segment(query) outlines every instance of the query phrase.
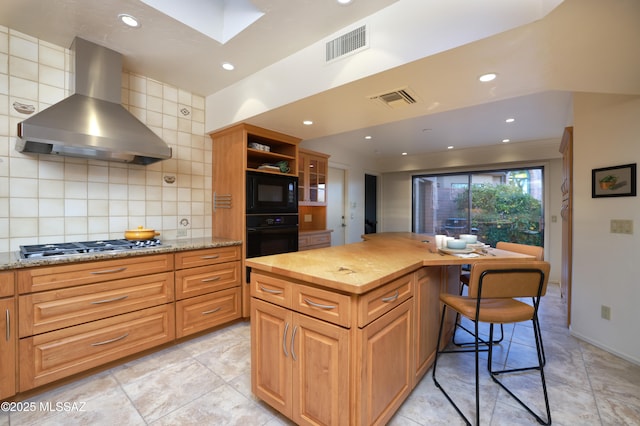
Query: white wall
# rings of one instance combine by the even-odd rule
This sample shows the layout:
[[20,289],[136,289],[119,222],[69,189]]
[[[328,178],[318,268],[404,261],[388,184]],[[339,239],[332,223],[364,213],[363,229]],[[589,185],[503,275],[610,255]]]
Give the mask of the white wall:
[[[640,341],[636,322],[640,292],[640,284],[638,280],[638,248],[640,244],[640,201],[639,197],[591,198],[591,173],[593,169],[640,162],[640,96],[612,95],[579,93],[574,95],[574,195],[572,311],[571,331],[574,335],[634,362],[640,364]],[[628,219],[634,221],[634,235],[613,234],[609,233],[610,219]],[[601,304],[611,307],[611,320],[601,319]]]

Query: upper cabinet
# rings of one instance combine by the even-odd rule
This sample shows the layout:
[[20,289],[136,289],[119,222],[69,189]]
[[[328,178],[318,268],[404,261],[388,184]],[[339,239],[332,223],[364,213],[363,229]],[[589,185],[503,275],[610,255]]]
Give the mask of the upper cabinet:
[[302,205],[315,206],[313,205],[325,206],[327,202],[327,189],[328,155],[308,150],[301,149],[299,151],[298,171],[299,185],[299,204]]
[[246,132],[246,170],[258,171],[266,173],[283,174],[297,176],[298,158],[298,145],[300,139],[289,136],[268,130],[247,125],[243,125]]

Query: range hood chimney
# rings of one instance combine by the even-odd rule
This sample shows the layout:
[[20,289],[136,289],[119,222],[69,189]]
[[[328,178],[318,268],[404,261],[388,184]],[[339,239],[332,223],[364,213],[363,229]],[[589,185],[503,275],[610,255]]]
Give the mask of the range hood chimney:
[[49,154],[146,165],[162,160],[171,158],[172,152],[170,147],[151,130],[126,110],[121,104],[122,54],[79,38],[75,38],[71,47],[75,71],[75,80],[71,83],[72,95],[18,124],[18,138],[16,144],[17,151],[29,154]]

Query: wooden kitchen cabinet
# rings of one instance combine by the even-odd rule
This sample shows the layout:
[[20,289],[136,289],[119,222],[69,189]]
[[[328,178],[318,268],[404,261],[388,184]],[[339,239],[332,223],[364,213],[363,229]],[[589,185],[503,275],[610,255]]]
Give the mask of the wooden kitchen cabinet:
[[383,424],[389,420],[414,386],[414,313],[413,291],[415,279],[413,272],[362,295],[350,295],[317,287],[278,275],[261,271],[253,271],[251,276],[252,312],[252,390],[254,394],[298,424],[330,425],[353,424]]
[[176,260],[175,280],[176,284],[176,337],[180,338],[217,326],[241,317],[241,281],[240,264],[241,252],[239,246],[224,247],[186,251],[175,254]]
[[299,185],[298,189],[299,195],[299,203],[302,205],[326,205],[327,199],[328,161],[329,155],[300,148],[299,153],[298,171]]
[[25,337],[108,317],[162,304],[171,303],[174,299],[174,283],[172,271],[158,274],[146,275],[125,279],[22,295],[19,300],[19,337]]
[[356,394],[361,396],[360,407],[356,423],[361,425],[384,424],[389,420],[408,396],[413,388],[414,379],[413,364],[413,323],[413,300],[408,300],[363,328],[358,329],[358,339],[362,351],[360,361],[363,365],[356,370],[362,372],[356,381]]
[[0,383],[0,400],[8,398],[12,396],[16,393],[16,363],[17,341],[17,325],[14,272],[4,272],[0,274]]
[[331,234],[332,230],[325,230],[327,229],[319,231],[303,231],[299,232],[299,251],[309,250],[319,248],[329,247],[331,244]]
[[347,329],[316,319],[255,298],[252,303],[252,322],[256,324],[252,328],[252,365],[256,372],[252,376],[252,392],[299,425],[349,425],[349,333]]
[[441,278],[443,273],[441,267],[424,267],[416,272],[416,281],[414,299],[414,328],[415,332],[414,355],[414,361],[415,365],[414,370],[415,376],[414,380],[417,384],[432,364],[435,357],[436,346],[441,310],[439,296],[440,298]]
[[19,373],[19,391],[23,392],[31,389],[171,341],[175,339],[174,278],[174,254],[156,254],[143,256],[29,268],[17,271],[17,280],[19,315],[19,341],[18,345]]
[[[274,164],[285,160],[289,166],[287,175],[298,176],[298,145],[301,140],[295,137],[244,123],[209,134],[212,140],[212,170],[213,212],[213,236],[245,241],[246,234],[246,171],[255,171],[267,174],[283,174],[281,171],[258,168],[264,164]],[[250,316],[250,299],[248,285],[242,285],[242,317]],[[241,282],[247,283],[244,263],[246,256],[244,250],[241,255]],[[269,146],[269,151],[251,148],[252,144]]]
[[19,344],[20,360],[20,391],[25,391],[145,350],[171,341],[175,338],[174,325],[174,309],[172,303],[116,316],[21,339]]
[[156,254],[158,255],[138,256],[116,259],[74,263],[62,265],[35,267],[17,271],[17,277],[18,293],[23,294],[108,281],[169,271],[174,270],[173,255],[169,254]]

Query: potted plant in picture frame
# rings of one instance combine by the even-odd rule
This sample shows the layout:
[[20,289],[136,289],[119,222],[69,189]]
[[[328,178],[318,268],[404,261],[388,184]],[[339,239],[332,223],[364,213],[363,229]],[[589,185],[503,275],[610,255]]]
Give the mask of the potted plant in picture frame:
[[599,181],[600,188],[604,190],[608,190],[612,189],[615,185],[617,181],[617,177],[615,175],[607,174],[606,176],[602,177]]

